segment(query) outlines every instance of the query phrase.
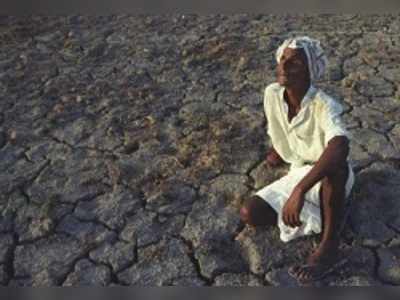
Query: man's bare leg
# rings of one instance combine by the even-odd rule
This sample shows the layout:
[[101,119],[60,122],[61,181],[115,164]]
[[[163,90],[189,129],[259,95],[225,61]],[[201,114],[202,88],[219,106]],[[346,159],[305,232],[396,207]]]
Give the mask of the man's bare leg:
[[309,280],[319,275],[336,262],[339,243],[340,241],[340,234],[339,230],[344,214],[345,192],[345,186],[349,175],[347,163],[336,169],[333,173],[322,180],[321,191],[321,195],[322,195],[320,204],[321,208],[322,226],[322,230],[321,241],[318,247],[309,257],[307,261],[307,267],[304,268],[298,267],[294,270],[298,279],[304,281]]
[[[272,226],[277,224],[277,214],[273,208],[263,199],[256,195],[254,195],[249,198],[245,200],[243,205],[240,211],[240,216],[242,221],[247,224],[253,226]],[[273,147],[271,147],[267,155],[266,159],[267,163],[270,167],[275,168],[284,163],[282,159]]]
[[242,207],[240,211],[240,217],[243,222],[252,226],[272,226],[277,224],[277,214],[273,208],[263,199],[258,196],[254,195],[247,199]]

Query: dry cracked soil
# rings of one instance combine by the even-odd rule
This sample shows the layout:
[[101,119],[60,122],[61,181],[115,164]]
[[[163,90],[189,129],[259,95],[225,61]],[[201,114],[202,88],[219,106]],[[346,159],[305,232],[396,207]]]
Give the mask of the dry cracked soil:
[[307,237],[285,244],[280,241],[278,229],[249,228],[241,224],[238,213],[243,200],[251,193],[285,174],[287,166],[271,171],[265,164],[265,155],[269,145],[262,101],[264,88],[274,81],[274,50],[288,36],[303,34],[319,39],[326,50],[330,63],[326,75],[317,85],[341,102],[345,108],[343,119],[352,136],[350,157],[357,177],[352,194],[351,214],[342,237],[341,248],[350,259],[342,269],[314,284],[323,286],[378,285],[400,285],[400,279],[400,123],[400,17],[396,15],[238,15],[82,16],[53,16],[0,17],[0,223],[0,284],[10,286],[127,285],[150,286],[168,285],[191,286],[297,286],[287,274],[287,267],[300,260],[317,243],[317,237]]

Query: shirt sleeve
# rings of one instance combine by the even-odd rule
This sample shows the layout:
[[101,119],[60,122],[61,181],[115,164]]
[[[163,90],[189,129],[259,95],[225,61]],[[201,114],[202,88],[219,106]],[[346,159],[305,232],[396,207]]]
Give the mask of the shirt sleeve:
[[351,139],[351,134],[347,130],[342,120],[341,115],[343,111],[342,105],[340,105],[337,101],[332,100],[327,102],[324,108],[324,112],[322,118],[322,126],[325,136],[325,146],[327,146],[329,141],[336,136],[345,136],[349,139]]

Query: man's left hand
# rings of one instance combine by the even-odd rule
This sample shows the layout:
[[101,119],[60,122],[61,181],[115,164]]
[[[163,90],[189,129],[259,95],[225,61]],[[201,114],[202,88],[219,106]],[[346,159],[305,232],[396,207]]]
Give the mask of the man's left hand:
[[291,196],[289,198],[286,202],[283,208],[282,215],[282,217],[284,224],[293,228],[297,226],[301,226],[303,224],[300,220],[300,214],[302,209],[304,205],[304,193],[301,189],[297,188],[295,188],[292,192]]

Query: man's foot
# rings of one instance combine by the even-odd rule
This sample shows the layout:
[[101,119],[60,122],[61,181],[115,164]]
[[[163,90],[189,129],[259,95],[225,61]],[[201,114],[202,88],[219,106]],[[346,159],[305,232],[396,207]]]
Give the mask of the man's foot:
[[277,167],[283,164],[284,162],[280,156],[279,155],[274,148],[271,148],[269,152],[267,154],[266,160],[268,165],[271,167]]
[[[319,265],[310,265],[306,264],[295,267],[293,267],[288,271],[291,276],[296,279],[300,285],[308,285],[323,279],[344,265],[348,261],[345,259],[339,261],[335,264],[329,265],[317,264]],[[297,275],[299,269],[301,269],[304,275]]]
[[306,264],[302,265],[292,266],[288,271],[290,275],[298,280],[299,282],[304,283],[310,282],[322,279],[331,273],[339,267],[346,261],[342,260],[339,260],[338,251],[337,245],[320,245],[309,257]]

